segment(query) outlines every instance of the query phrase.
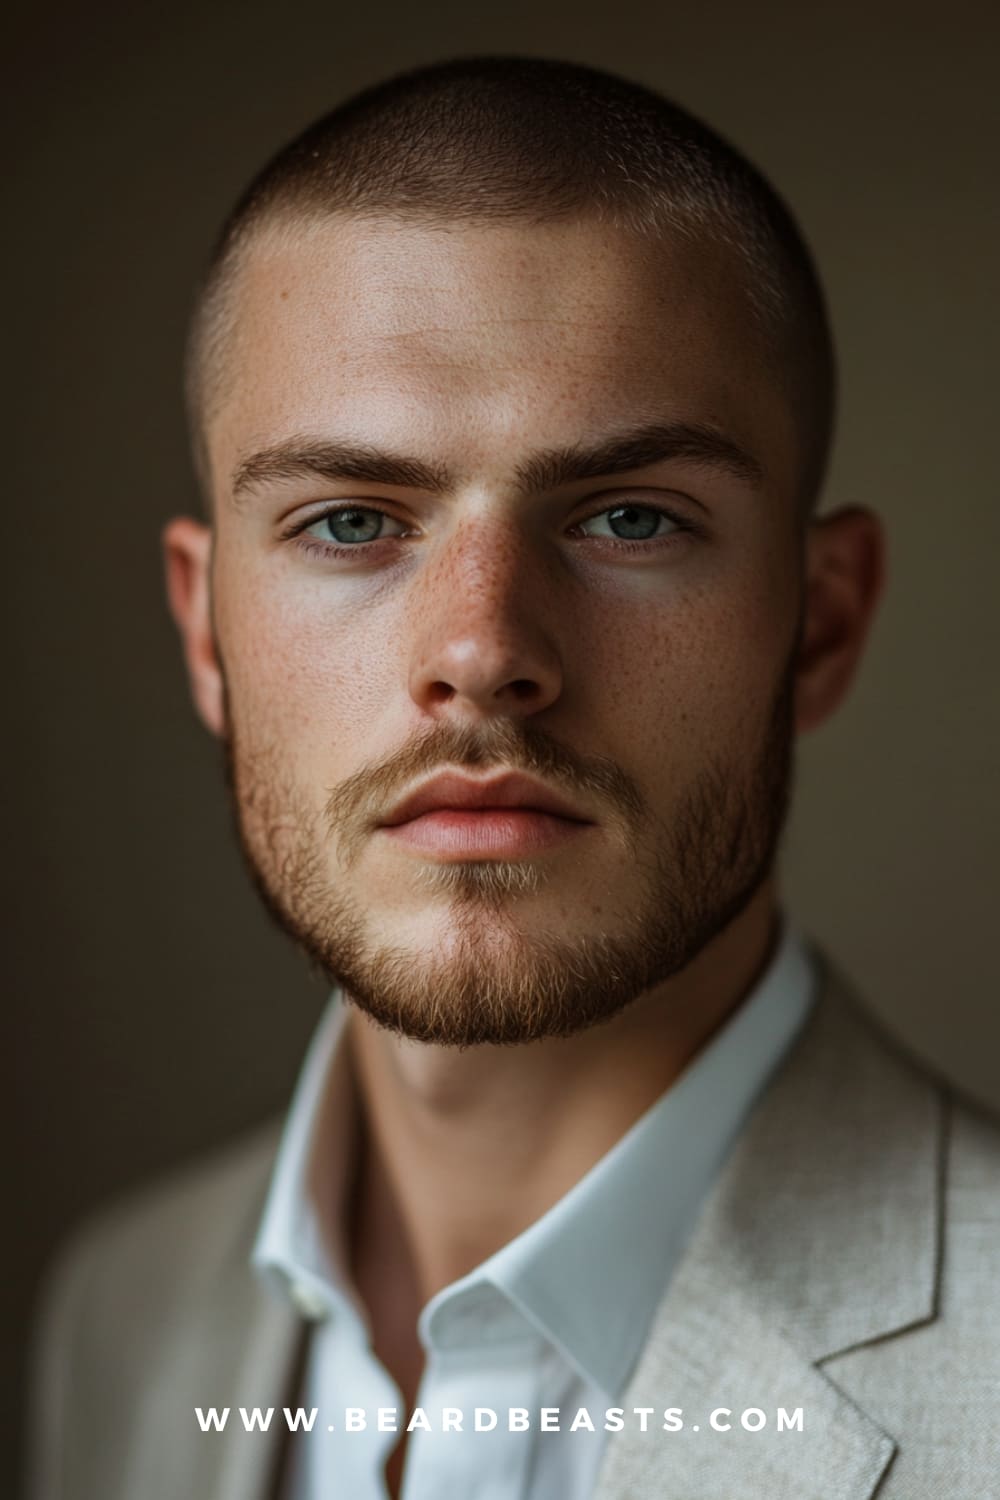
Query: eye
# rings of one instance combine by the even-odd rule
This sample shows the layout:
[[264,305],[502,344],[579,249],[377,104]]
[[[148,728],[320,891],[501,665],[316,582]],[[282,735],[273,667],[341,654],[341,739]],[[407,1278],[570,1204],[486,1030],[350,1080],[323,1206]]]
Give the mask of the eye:
[[682,528],[682,524],[659,508],[634,504],[626,504],[616,506],[593,516],[581,523],[579,528],[584,534],[592,536],[609,536],[619,540],[640,541],[652,539]]
[[[377,508],[349,505],[329,510],[304,528],[304,533],[324,542],[345,545],[376,541],[388,535],[398,536],[405,534],[405,529],[399,521]],[[386,530],[387,526],[399,528],[394,531]]]

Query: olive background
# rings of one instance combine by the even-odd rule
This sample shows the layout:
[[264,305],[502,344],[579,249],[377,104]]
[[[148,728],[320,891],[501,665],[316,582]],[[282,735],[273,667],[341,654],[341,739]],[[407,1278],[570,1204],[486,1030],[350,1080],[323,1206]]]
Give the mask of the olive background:
[[419,62],[478,51],[560,56],[609,67],[658,88],[703,115],[753,157],[790,201],[813,244],[828,289],[842,364],[842,422],[826,504],[865,502],[882,512],[891,534],[890,587],[859,684],[834,724],[803,742],[785,865],[789,907],[840,958],[890,1028],[979,1097],[1000,1106],[1000,959],[997,940],[997,565],[1000,558],[996,458],[998,10],[971,3],[778,3],[601,4],[539,0],[338,5],[311,0],[182,0],[74,5],[59,1],[15,12],[4,89],[8,451],[4,591],[6,1005],[12,1221],[5,1237],[2,1413],[13,1453],[20,1447],[26,1334],[40,1271],[66,1229],[102,1202],[283,1107],[324,994],[257,906],[235,848],[217,748],[195,721],[162,591],[158,533],[169,515],[197,507],[179,399],[179,360],[192,287],[219,221],[245,180],[278,144],[357,87]]

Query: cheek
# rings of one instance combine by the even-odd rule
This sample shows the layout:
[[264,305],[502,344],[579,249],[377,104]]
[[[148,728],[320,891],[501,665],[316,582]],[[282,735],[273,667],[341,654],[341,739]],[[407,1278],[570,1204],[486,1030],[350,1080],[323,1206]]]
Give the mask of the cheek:
[[270,585],[264,570],[240,569],[238,587],[228,590],[221,579],[218,590],[217,629],[228,683],[234,728],[244,744],[279,746],[284,762],[314,767],[321,759],[327,779],[352,768],[372,718],[386,701],[398,671],[393,641],[398,654],[398,637],[383,612],[360,609],[347,596],[333,596],[330,587],[304,585],[296,590]]
[[591,696],[598,690],[601,702],[592,709],[611,728],[625,764],[644,762],[655,776],[659,767],[695,767],[708,757],[750,755],[769,719],[792,648],[795,618],[794,601],[785,574],[749,574],[722,582],[713,576],[669,594],[631,595],[628,612],[619,611],[611,629],[592,636],[593,663]]

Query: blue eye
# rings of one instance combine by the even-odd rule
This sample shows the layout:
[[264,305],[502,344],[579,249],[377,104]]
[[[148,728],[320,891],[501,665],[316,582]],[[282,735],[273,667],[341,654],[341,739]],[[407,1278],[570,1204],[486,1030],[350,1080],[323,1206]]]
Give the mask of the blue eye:
[[[588,535],[611,536],[617,539],[641,541],[679,529],[677,522],[663,511],[654,507],[629,504],[614,507],[591,517],[580,525],[581,531]],[[597,523],[605,523],[611,530],[595,532],[587,529]],[[661,522],[665,523],[662,530],[658,531]]]
[[[402,535],[403,528],[383,511],[371,507],[345,506],[328,512],[304,529],[306,533],[323,541],[346,545],[375,541],[387,534]],[[401,527],[399,531],[386,533],[385,528],[387,522]]]

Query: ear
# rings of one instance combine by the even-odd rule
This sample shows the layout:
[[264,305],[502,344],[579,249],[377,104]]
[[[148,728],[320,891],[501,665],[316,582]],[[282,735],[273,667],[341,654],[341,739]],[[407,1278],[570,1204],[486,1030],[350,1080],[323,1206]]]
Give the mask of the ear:
[[167,593],[171,613],[181,635],[193,699],[200,718],[213,735],[221,736],[225,730],[223,678],[216,651],[211,609],[211,570],[212,528],[189,518],[181,517],[171,521],[162,533]]
[[811,522],[806,536],[805,583],[806,590],[801,639],[796,665],[795,704],[796,729],[801,732],[819,726],[833,713],[846,694],[857,670],[885,582],[885,540],[883,527],[877,516],[862,507],[848,507]]

